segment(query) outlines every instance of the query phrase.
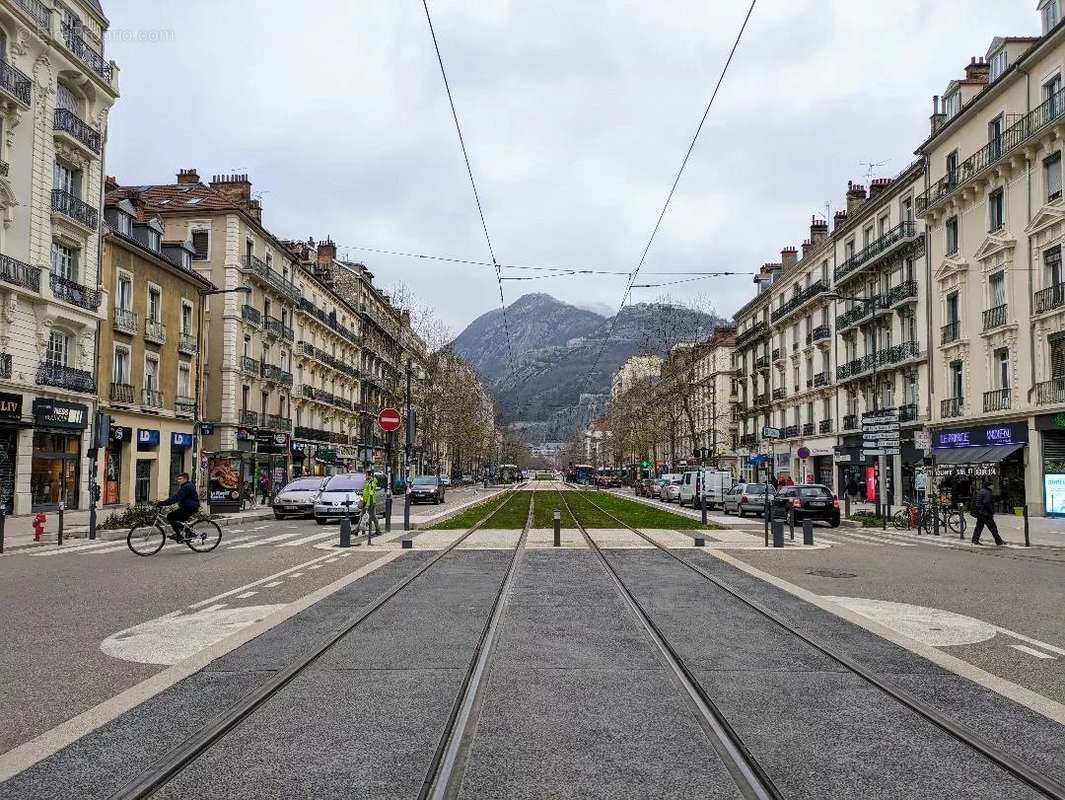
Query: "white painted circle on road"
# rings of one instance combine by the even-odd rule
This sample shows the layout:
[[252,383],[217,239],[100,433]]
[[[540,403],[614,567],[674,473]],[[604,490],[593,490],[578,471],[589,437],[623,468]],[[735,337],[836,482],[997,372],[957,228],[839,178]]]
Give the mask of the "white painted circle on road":
[[993,638],[1000,631],[996,626],[978,619],[944,610],[901,603],[861,598],[827,596],[826,599],[873,620],[897,632],[930,646],[941,647],[973,644]]

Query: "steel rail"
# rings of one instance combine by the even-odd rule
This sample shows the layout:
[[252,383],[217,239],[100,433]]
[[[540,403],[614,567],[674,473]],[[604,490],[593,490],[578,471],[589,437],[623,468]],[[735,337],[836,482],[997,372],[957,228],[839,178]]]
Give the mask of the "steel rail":
[[742,793],[753,800],[783,800],[783,795],[731,724],[657,626],[587,531],[565,497],[566,492],[559,492],[562,502],[587,543],[611,577],[621,596],[644,628],[698,711],[709,739]]
[[465,533],[410,575],[404,578],[377,599],[366,610],[351,618],[336,632],[296,659],[256,690],[207,724],[111,796],[109,800],[141,800],[152,796],[208,749],[235,728],[265,702],[270,699],[321,656],[451,552],[501,510],[516,496],[516,487],[506,493],[505,498]]
[[707,580],[733,597],[852,672],[959,741],[968,746],[1014,777],[1052,800],[1065,800],[1065,785],[1039,772],[908,692],[893,686],[849,657],[795,627],[756,601],[749,598],[695,564],[685,559],[637,529],[627,524],[589,499],[582,496],[593,507]]
[[429,766],[418,796],[419,800],[443,800],[457,796],[465,766],[465,759],[478,720],[480,703],[483,699],[482,686],[498,638],[499,626],[513,587],[513,580],[523,553],[534,514],[535,492],[531,492],[527,517],[506,572],[501,580],[489,615],[481,632],[462,683]]

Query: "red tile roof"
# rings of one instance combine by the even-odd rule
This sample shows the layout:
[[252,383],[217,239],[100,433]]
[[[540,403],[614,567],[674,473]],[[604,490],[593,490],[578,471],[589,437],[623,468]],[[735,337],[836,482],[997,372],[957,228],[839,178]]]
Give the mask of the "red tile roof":
[[211,187],[201,183],[125,186],[106,193],[105,205],[113,205],[127,198],[136,208],[138,219],[142,221],[161,213],[188,211],[221,211],[242,210],[247,211],[231,198]]

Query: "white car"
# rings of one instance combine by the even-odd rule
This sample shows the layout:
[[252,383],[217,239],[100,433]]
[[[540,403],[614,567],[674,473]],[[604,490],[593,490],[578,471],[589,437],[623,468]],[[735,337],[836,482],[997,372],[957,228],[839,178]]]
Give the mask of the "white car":
[[[314,508],[314,516],[317,524],[322,525],[332,521],[338,521],[343,517],[349,514],[353,523],[361,517],[363,504],[362,492],[367,476],[363,473],[347,473],[331,476],[322,489]],[[385,489],[380,483],[376,495],[376,504],[375,509],[378,516],[383,515],[385,510]]]
[[449,487],[451,484],[451,480],[450,476],[445,474],[440,474],[439,479],[440,483],[445,487]]
[[276,520],[291,517],[309,517],[314,515],[314,508],[322,488],[327,479],[320,476],[314,476],[295,479],[288,484],[274,497],[272,506]]

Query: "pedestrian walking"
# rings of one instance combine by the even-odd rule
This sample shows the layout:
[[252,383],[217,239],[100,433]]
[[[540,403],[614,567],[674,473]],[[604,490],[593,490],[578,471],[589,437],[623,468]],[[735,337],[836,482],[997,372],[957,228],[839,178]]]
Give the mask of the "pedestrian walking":
[[856,479],[855,478],[853,473],[850,473],[846,487],[846,491],[853,501],[857,501],[860,488]]
[[355,534],[359,535],[364,528],[368,538],[372,538],[371,525],[373,529],[373,533],[380,535],[381,531],[378,523],[376,511],[376,497],[378,486],[375,476],[371,474],[367,476],[362,492],[362,513],[357,524]]
[[990,481],[984,480],[981,489],[971,496],[969,504],[969,511],[977,521],[972,537],[972,544],[979,545],[981,535],[985,526],[991,533],[997,546],[1001,546],[1005,543],[1000,536],[994,517],[994,502]]
[[264,471],[260,474],[259,487],[261,498],[261,502],[264,506],[269,503],[271,498],[271,479],[268,471]]

